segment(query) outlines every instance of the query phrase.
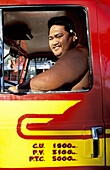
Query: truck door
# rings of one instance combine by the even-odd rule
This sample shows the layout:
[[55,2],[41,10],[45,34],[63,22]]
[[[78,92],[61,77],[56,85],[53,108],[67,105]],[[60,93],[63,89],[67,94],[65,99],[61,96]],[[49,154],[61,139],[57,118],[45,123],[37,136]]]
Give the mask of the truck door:
[[[31,168],[36,169],[51,169],[55,170],[59,169],[66,170],[67,169],[90,170],[96,169],[105,170],[105,157],[104,128],[104,124],[102,112],[102,94],[99,47],[98,30],[97,21],[96,4],[94,0],[90,1],[76,1],[74,0],[68,5],[66,1],[62,6],[60,1],[56,3],[60,5],[50,5],[39,4],[35,5],[29,4],[29,6],[24,5],[21,9],[20,6],[14,7],[13,6],[7,7],[1,7],[0,16],[1,53],[1,83],[0,106],[1,110],[0,119],[0,168],[29,169]],[[50,60],[49,56],[51,56],[51,63],[54,63],[51,52],[49,50],[47,40],[45,38],[48,34],[44,35],[45,31],[44,30],[48,31],[46,26],[47,20],[53,16],[58,16],[60,15],[66,15],[72,18],[77,30],[78,38],[79,42],[88,48],[89,71],[90,75],[89,78],[90,86],[86,89],[71,91],[71,90],[40,92],[31,92],[20,94],[13,94],[8,91],[8,86],[13,85],[12,83],[18,84],[15,79],[13,83],[9,78],[4,82],[4,72],[7,72],[4,60],[8,58],[3,54],[3,50],[5,50],[6,44],[13,52],[7,56],[16,58],[18,54],[22,55],[27,64],[27,58],[30,62],[25,67],[27,74],[23,77],[23,81],[31,77],[35,74],[46,68],[45,66]],[[20,40],[25,41],[26,49],[24,50],[23,46],[17,46],[18,40],[14,37],[22,34],[18,32],[10,37],[10,33],[14,33],[13,25],[16,23],[25,23],[31,31],[33,38],[31,39],[21,36]],[[4,32],[4,28],[11,25],[13,32]],[[41,64],[42,68],[38,69],[40,59],[42,60]],[[40,38],[43,33],[43,39]],[[47,55],[47,59],[43,60]],[[46,54],[48,50],[49,55]]]

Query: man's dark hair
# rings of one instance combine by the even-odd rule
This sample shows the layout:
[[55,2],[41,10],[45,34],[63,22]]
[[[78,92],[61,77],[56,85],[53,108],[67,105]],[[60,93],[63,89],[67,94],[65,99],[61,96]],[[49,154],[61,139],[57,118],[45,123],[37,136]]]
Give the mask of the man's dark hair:
[[50,28],[54,25],[61,25],[65,26],[65,30],[68,32],[69,32],[70,36],[73,36],[74,34],[74,32],[76,32],[74,25],[70,18],[66,16],[57,16],[59,17],[54,17],[49,20],[48,23],[48,34],[50,30]]

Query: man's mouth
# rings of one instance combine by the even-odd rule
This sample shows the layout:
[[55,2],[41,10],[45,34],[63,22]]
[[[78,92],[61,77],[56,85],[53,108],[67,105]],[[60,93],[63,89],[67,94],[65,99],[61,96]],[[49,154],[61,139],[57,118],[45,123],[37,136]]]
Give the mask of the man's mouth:
[[55,51],[59,50],[60,47],[61,49],[61,46],[54,46],[53,49]]
[[55,51],[59,50],[60,47],[55,47],[54,50]]

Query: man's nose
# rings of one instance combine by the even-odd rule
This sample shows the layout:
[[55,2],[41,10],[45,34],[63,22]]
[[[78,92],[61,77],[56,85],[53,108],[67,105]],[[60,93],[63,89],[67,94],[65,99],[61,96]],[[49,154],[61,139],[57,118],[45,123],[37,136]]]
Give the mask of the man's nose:
[[53,44],[56,45],[59,43],[57,39],[55,37],[53,40]]

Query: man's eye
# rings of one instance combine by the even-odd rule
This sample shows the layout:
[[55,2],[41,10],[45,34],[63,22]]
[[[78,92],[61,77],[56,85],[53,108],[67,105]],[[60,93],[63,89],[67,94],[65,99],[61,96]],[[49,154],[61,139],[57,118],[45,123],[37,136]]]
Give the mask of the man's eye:
[[64,34],[60,34],[55,37],[59,38],[63,36],[63,35]]
[[50,37],[49,36],[49,40],[52,40],[54,38]]

